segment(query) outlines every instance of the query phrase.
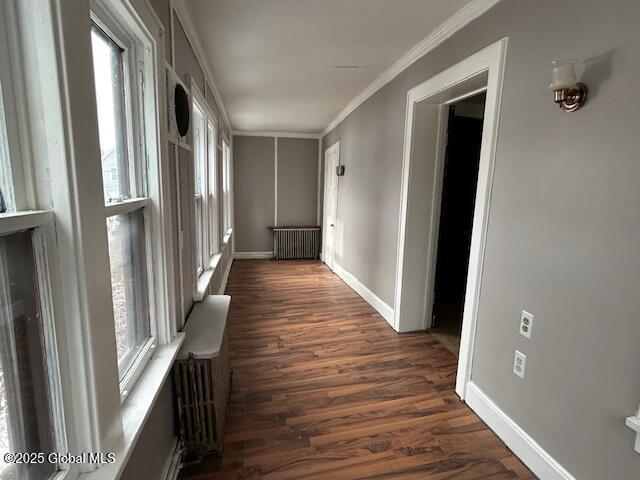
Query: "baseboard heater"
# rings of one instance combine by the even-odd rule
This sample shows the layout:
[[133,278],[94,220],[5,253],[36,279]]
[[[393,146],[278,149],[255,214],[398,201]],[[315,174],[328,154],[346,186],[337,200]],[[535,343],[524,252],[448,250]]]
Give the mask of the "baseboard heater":
[[276,260],[289,259],[316,259],[319,255],[321,243],[321,226],[283,226],[281,227],[270,227],[273,233],[274,253]]

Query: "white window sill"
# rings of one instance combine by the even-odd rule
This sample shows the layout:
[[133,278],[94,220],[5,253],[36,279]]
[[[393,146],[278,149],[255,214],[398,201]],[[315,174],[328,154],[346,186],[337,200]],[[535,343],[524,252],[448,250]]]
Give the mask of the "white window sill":
[[115,452],[116,461],[111,464],[105,464],[93,472],[82,474],[78,480],[114,480],[120,477],[126,466],[146,422],[169,373],[185,338],[185,333],[178,333],[175,339],[169,344],[157,347],[155,353],[148,363],[144,371],[140,376],[135,386],[122,406],[123,436],[123,442],[120,449]]
[[193,300],[196,302],[202,301],[205,296],[209,288],[209,285],[213,277],[214,270],[211,268],[202,272],[198,278],[197,282],[196,291],[194,294]]
[[227,245],[233,232],[233,230],[231,227],[223,237],[223,244]]
[[222,256],[221,253],[217,253],[212,256],[210,262],[210,268],[213,272],[216,269],[220,261]]

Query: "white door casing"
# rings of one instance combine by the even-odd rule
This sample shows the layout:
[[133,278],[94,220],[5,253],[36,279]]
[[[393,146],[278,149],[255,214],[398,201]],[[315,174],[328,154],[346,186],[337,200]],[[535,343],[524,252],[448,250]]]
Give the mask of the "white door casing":
[[[479,170],[466,288],[456,390],[459,396],[464,400],[467,386],[471,381],[471,370],[479,300],[498,129],[501,93],[507,42],[505,37],[410,90],[407,97],[403,159],[394,310],[394,329],[399,332],[421,330],[428,328],[431,297],[439,215],[441,172],[443,152],[443,106],[486,89],[486,101]],[[431,215],[424,215],[425,208]]]

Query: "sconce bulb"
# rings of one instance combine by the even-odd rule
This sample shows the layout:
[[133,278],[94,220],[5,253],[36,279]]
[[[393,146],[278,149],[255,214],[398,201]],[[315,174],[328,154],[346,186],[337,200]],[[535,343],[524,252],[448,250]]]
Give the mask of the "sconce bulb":
[[578,82],[576,71],[576,60],[556,60],[551,63],[552,69],[551,75],[552,81],[549,87],[553,92],[554,98],[554,102],[559,105],[561,109],[567,112],[573,112],[582,107],[586,100],[588,91],[586,85]]
[[575,70],[575,66],[576,62],[573,60],[556,60],[551,63],[552,69],[552,81],[549,87],[553,91],[568,88],[575,86],[578,82]]

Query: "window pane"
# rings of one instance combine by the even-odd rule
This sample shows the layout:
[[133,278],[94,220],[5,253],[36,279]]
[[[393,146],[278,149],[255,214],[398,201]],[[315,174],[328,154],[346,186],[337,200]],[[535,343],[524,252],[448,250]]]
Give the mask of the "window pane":
[[202,253],[202,224],[203,226],[202,217],[202,198],[200,195],[196,195],[195,202],[195,223],[196,251],[196,268],[198,276],[203,270]]
[[223,140],[223,170],[222,175],[223,191],[223,219],[224,235],[228,232],[230,226],[230,184],[229,186],[230,178],[230,151],[228,145]]
[[217,188],[216,147],[216,139],[215,130],[214,126],[210,123],[208,123],[208,133],[207,142],[208,158],[210,173],[210,184],[209,193],[215,196]]
[[110,203],[131,197],[131,179],[127,148],[125,86],[125,79],[123,63],[123,50],[94,24],[91,32],[99,134],[105,203]]
[[10,159],[8,151],[8,141],[6,127],[6,122],[4,114],[4,109],[2,91],[0,85],[0,213],[14,210],[14,204],[12,178]]
[[[54,433],[48,381],[50,373],[46,362],[45,339],[39,296],[31,232],[21,232],[0,237],[0,432],[0,459],[8,452],[40,452],[49,453],[55,451]],[[48,478],[58,467],[49,463],[30,465],[9,465],[0,462],[0,476],[1,480],[28,478],[32,480]]]
[[209,226],[209,254],[212,255],[218,251],[218,230],[217,221],[218,217],[217,202],[217,173],[216,150],[217,151],[215,129],[211,123],[208,123],[207,150],[208,150],[209,180],[208,202]]
[[205,123],[204,118],[204,114],[200,108],[194,103],[194,158],[195,190],[196,194],[204,194],[204,186],[205,154],[206,156],[205,145],[206,140],[204,127]]
[[205,120],[204,113],[198,105],[194,102],[193,108],[194,112],[193,118],[194,138],[194,165],[195,199],[196,260],[196,268],[198,276],[203,269],[204,261],[204,250],[205,246],[204,242],[205,222],[203,203],[205,202],[206,189],[205,180],[206,143]]
[[143,210],[138,210],[129,214],[107,217],[107,226],[116,339],[119,372],[121,378],[131,365],[141,347],[150,336],[150,325],[148,308],[147,267]]

